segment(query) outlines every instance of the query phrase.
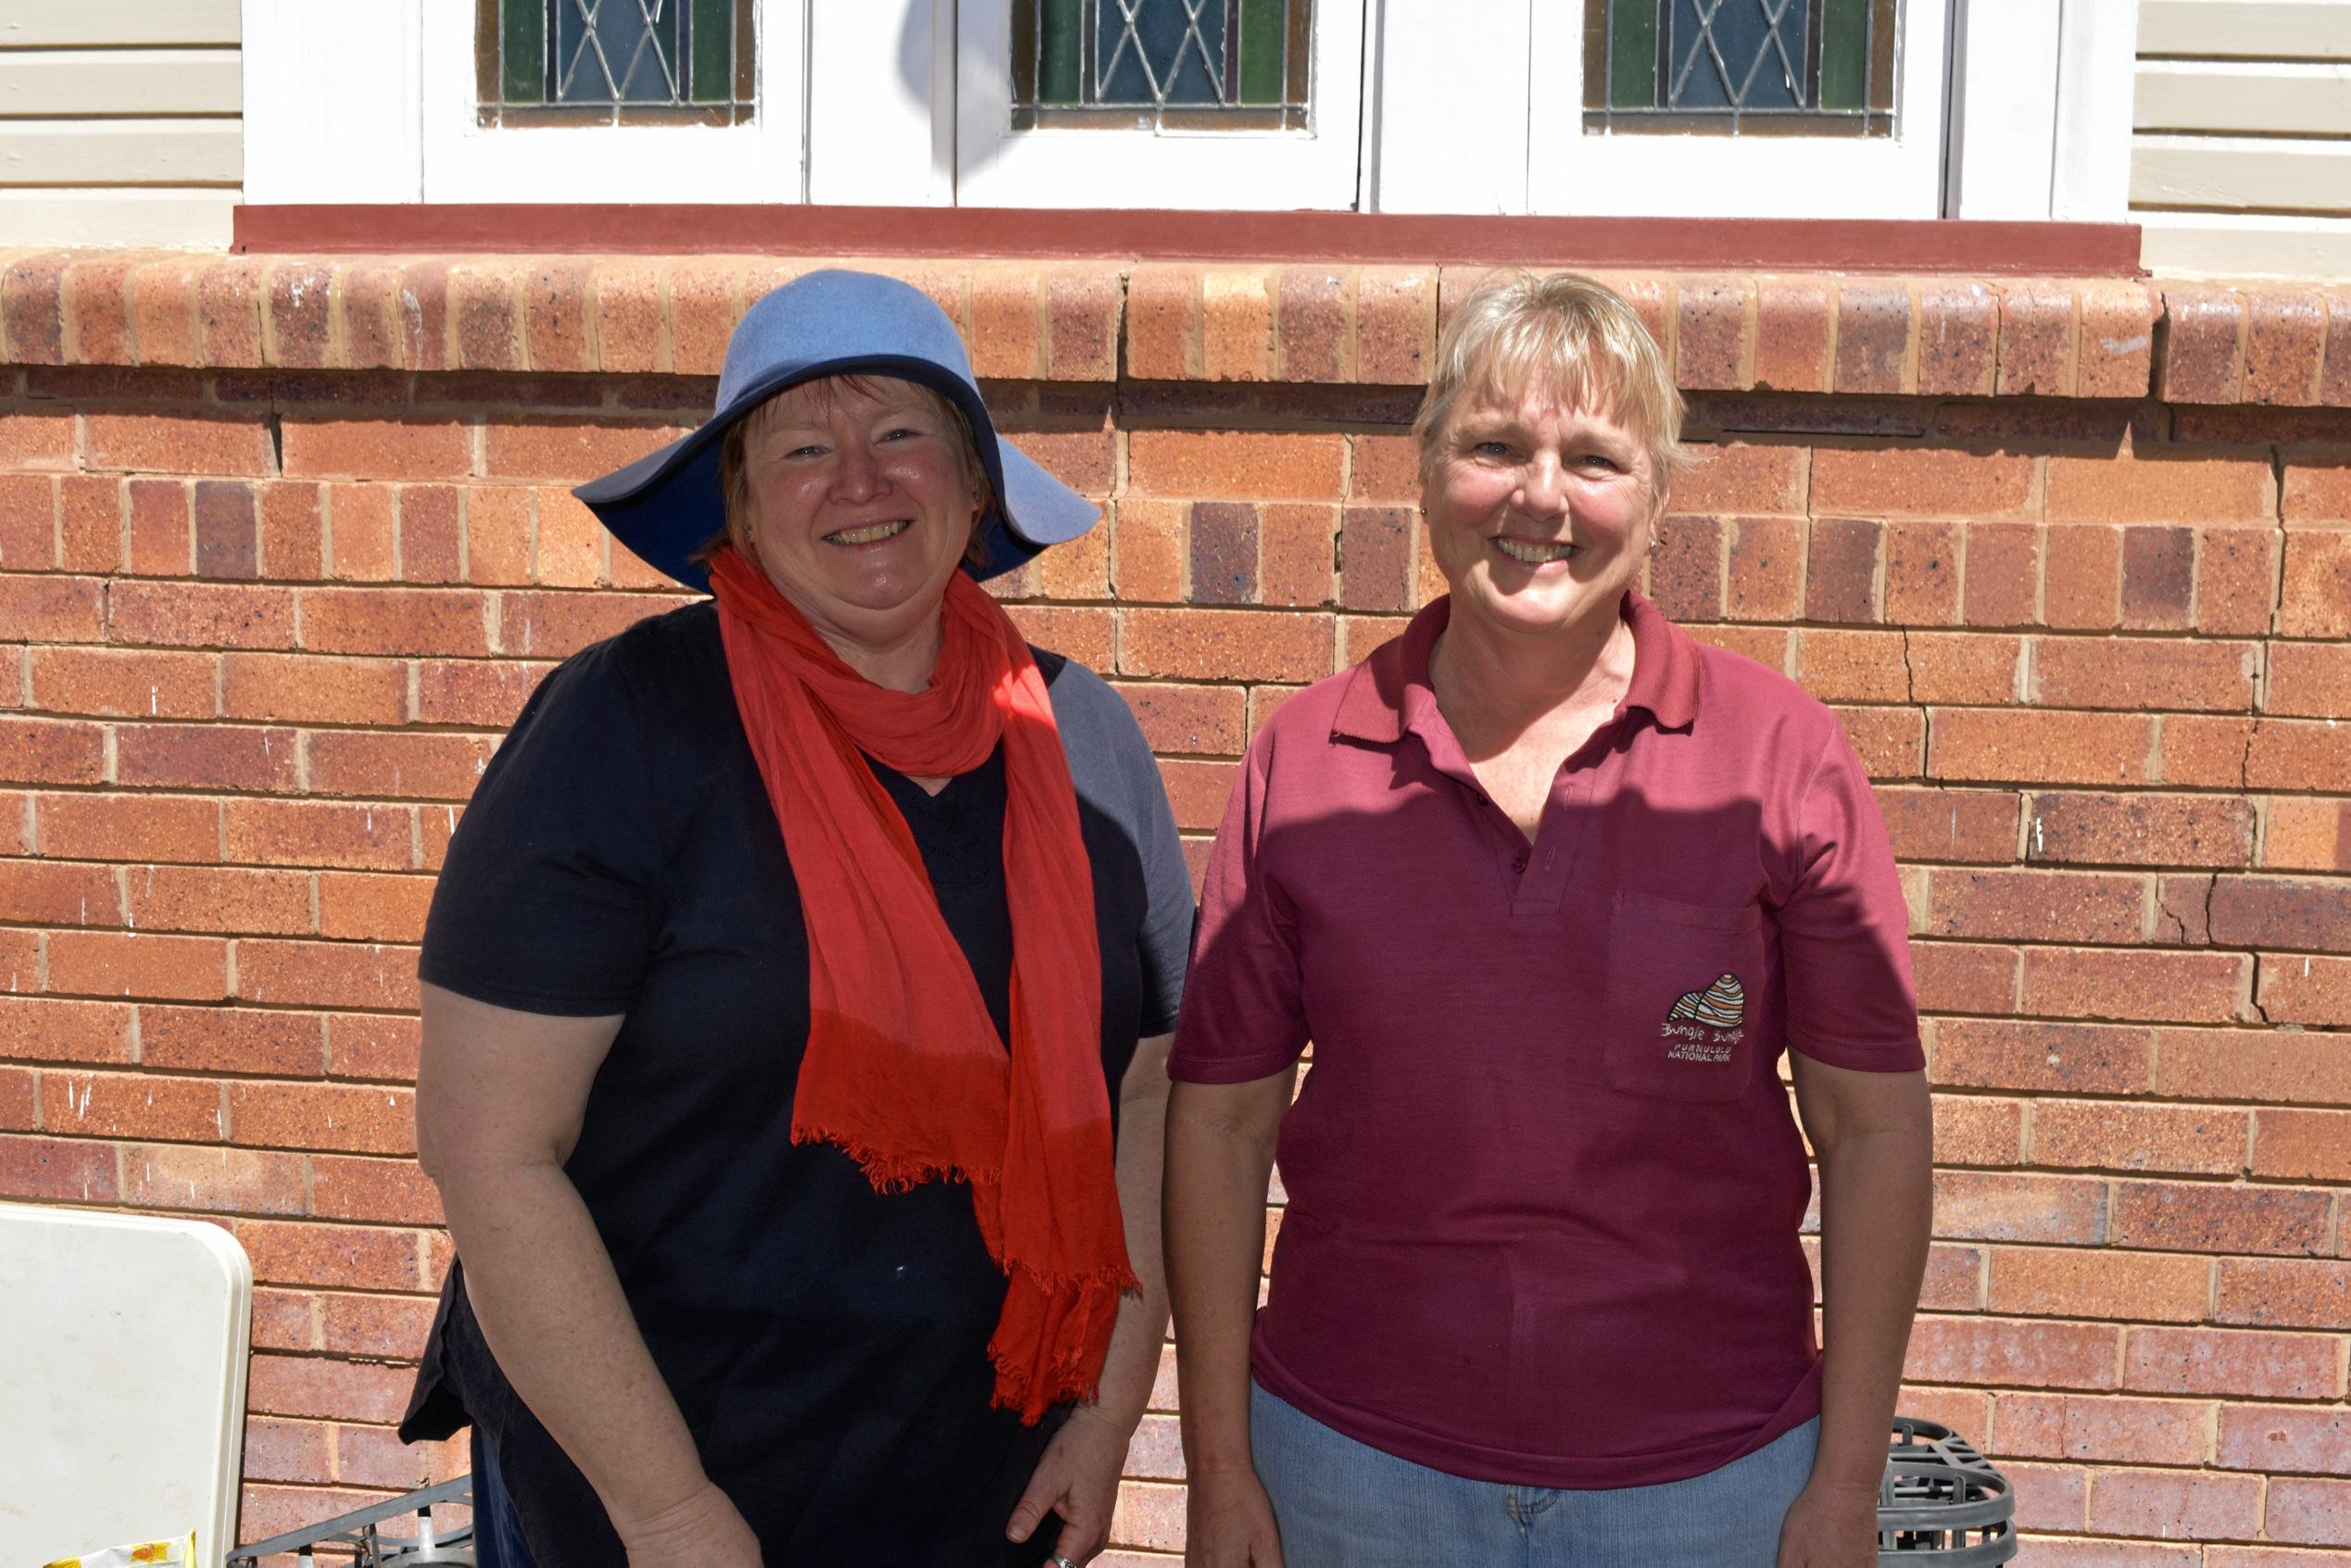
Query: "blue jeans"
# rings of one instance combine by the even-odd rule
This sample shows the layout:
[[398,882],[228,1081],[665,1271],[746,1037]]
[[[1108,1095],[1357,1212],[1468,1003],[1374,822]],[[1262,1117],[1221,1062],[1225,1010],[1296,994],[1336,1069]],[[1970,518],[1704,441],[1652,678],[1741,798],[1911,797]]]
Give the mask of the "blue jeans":
[[1493,1568],[1774,1568],[1781,1521],[1810,1474],[1817,1436],[1817,1418],[1754,1452],[1700,1476],[1653,1486],[1595,1490],[1548,1489],[1476,1481],[1418,1465],[1348,1438],[1253,1385],[1251,1422],[1255,1469],[1273,1503],[1288,1568],[1421,1568],[1437,1563]]

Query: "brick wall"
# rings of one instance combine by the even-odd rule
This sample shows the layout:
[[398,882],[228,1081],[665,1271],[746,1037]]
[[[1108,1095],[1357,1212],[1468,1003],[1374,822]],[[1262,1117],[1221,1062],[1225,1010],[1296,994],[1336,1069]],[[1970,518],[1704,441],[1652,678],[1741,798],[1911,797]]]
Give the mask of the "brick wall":
[[[1878,781],[1906,876],[1938,1099],[1939,1217],[1905,1406],[1960,1426],[2010,1469],[2037,1564],[2284,1568],[2351,1557],[2351,295],[2101,282],[1652,276],[1619,280],[1667,344],[1709,459],[1682,484],[1649,586],[1697,634],[1791,672],[1837,709]],[[441,848],[498,734],[551,660],[675,600],[565,493],[700,418],[731,320],[793,268],[752,259],[271,258],[101,254],[0,256],[0,1198],[211,1216],[245,1243],[258,1277],[244,1529],[247,1539],[462,1468],[462,1451],[403,1450],[390,1437],[449,1249],[412,1155],[413,950]],[[1408,421],[1440,308],[1475,278],[1415,269],[973,264],[902,266],[964,324],[1004,423],[1032,453],[1109,506],[1109,522],[1004,585],[1033,636],[1108,671],[1139,711],[1194,848],[1215,822],[1247,734],[1288,691],[1364,656],[1432,589],[1418,536]],[[1181,1547],[1180,1460],[1171,1414],[1146,1421],[1115,1537],[1128,1568]]]

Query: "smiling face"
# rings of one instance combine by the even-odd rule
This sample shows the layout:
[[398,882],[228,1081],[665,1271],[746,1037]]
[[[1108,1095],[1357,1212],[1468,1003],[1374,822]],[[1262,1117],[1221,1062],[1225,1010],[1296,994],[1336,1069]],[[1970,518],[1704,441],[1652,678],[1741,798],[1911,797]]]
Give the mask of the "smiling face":
[[1655,491],[1645,445],[1616,417],[1538,384],[1509,391],[1467,393],[1454,404],[1438,437],[1424,481],[1423,504],[1432,554],[1452,592],[1454,621],[1471,618],[1480,630],[1525,638],[1613,627],[1623,595],[1638,575],[1664,497]]
[[886,655],[935,634],[945,590],[962,559],[983,506],[983,486],[960,422],[942,396],[917,383],[890,377],[821,378],[786,390],[754,413],[743,444],[743,514],[735,521],[738,538],[781,594],[853,665],[864,655]]

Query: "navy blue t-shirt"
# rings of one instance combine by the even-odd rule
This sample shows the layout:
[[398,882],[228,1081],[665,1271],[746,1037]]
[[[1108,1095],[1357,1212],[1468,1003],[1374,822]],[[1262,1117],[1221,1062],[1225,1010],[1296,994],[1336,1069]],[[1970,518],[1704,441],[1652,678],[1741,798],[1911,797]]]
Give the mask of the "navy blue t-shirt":
[[[810,1021],[806,918],[771,804],[737,716],[713,607],[705,602],[647,621],[569,659],[540,685],[486,771],[450,846],[428,921],[419,973],[427,982],[493,1005],[544,1014],[626,1017],[594,1082],[568,1173],[596,1223],[648,1348],[684,1413],[709,1474],[735,1501],[773,1562],[884,1562],[910,1565],[1042,1560],[1054,1528],[1008,1558],[1001,1530],[1062,1411],[1032,1429],[988,1404],[994,1375],[986,1355],[1006,1285],[983,1247],[966,1186],[935,1182],[886,1197],[836,1148],[790,1142],[791,1102]],[[1101,1063],[1113,1101],[1138,1039],[1174,1028],[1193,914],[1190,884],[1155,764],[1129,710],[1098,677],[1053,654],[1038,653],[1075,788],[1093,877],[1102,974]],[[443,1436],[469,1415],[497,1445],[501,1470],[542,1562],[622,1562],[594,1494],[500,1375],[452,1282],[405,1434]],[[1012,935],[1001,859],[1005,784],[1000,754],[933,797],[890,769],[872,764],[912,830],[946,920],[972,967],[1000,1036],[1007,1029]]]

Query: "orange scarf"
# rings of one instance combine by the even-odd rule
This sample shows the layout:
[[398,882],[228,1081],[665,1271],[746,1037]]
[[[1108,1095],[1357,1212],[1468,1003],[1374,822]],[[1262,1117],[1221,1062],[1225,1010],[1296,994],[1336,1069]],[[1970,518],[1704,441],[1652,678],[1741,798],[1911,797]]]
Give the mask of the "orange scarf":
[[[782,830],[807,920],[811,1024],[793,1104],[792,1141],[834,1143],[857,1160],[880,1192],[942,1177],[968,1181],[984,1244],[1009,1281],[988,1352],[997,1373],[994,1401],[1033,1424],[1053,1402],[1094,1396],[1122,1292],[1137,1287],[1123,1236],[1100,1035],[1100,974],[1091,878],[1070,775],[1043,680],[1019,632],[987,595],[959,571],[944,596],[942,650],[929,688],[911,695],[876,686],[848,667],[757,567],[730,547],[712,558],[710,573],[739,713]],[[1013,940],[1009,1055],[997,1036],[969,964],[944,921],[910,828],[860,751],[912,776],[958,775],[980,767],[1001,741],[1008,789],[1002,854]]]

